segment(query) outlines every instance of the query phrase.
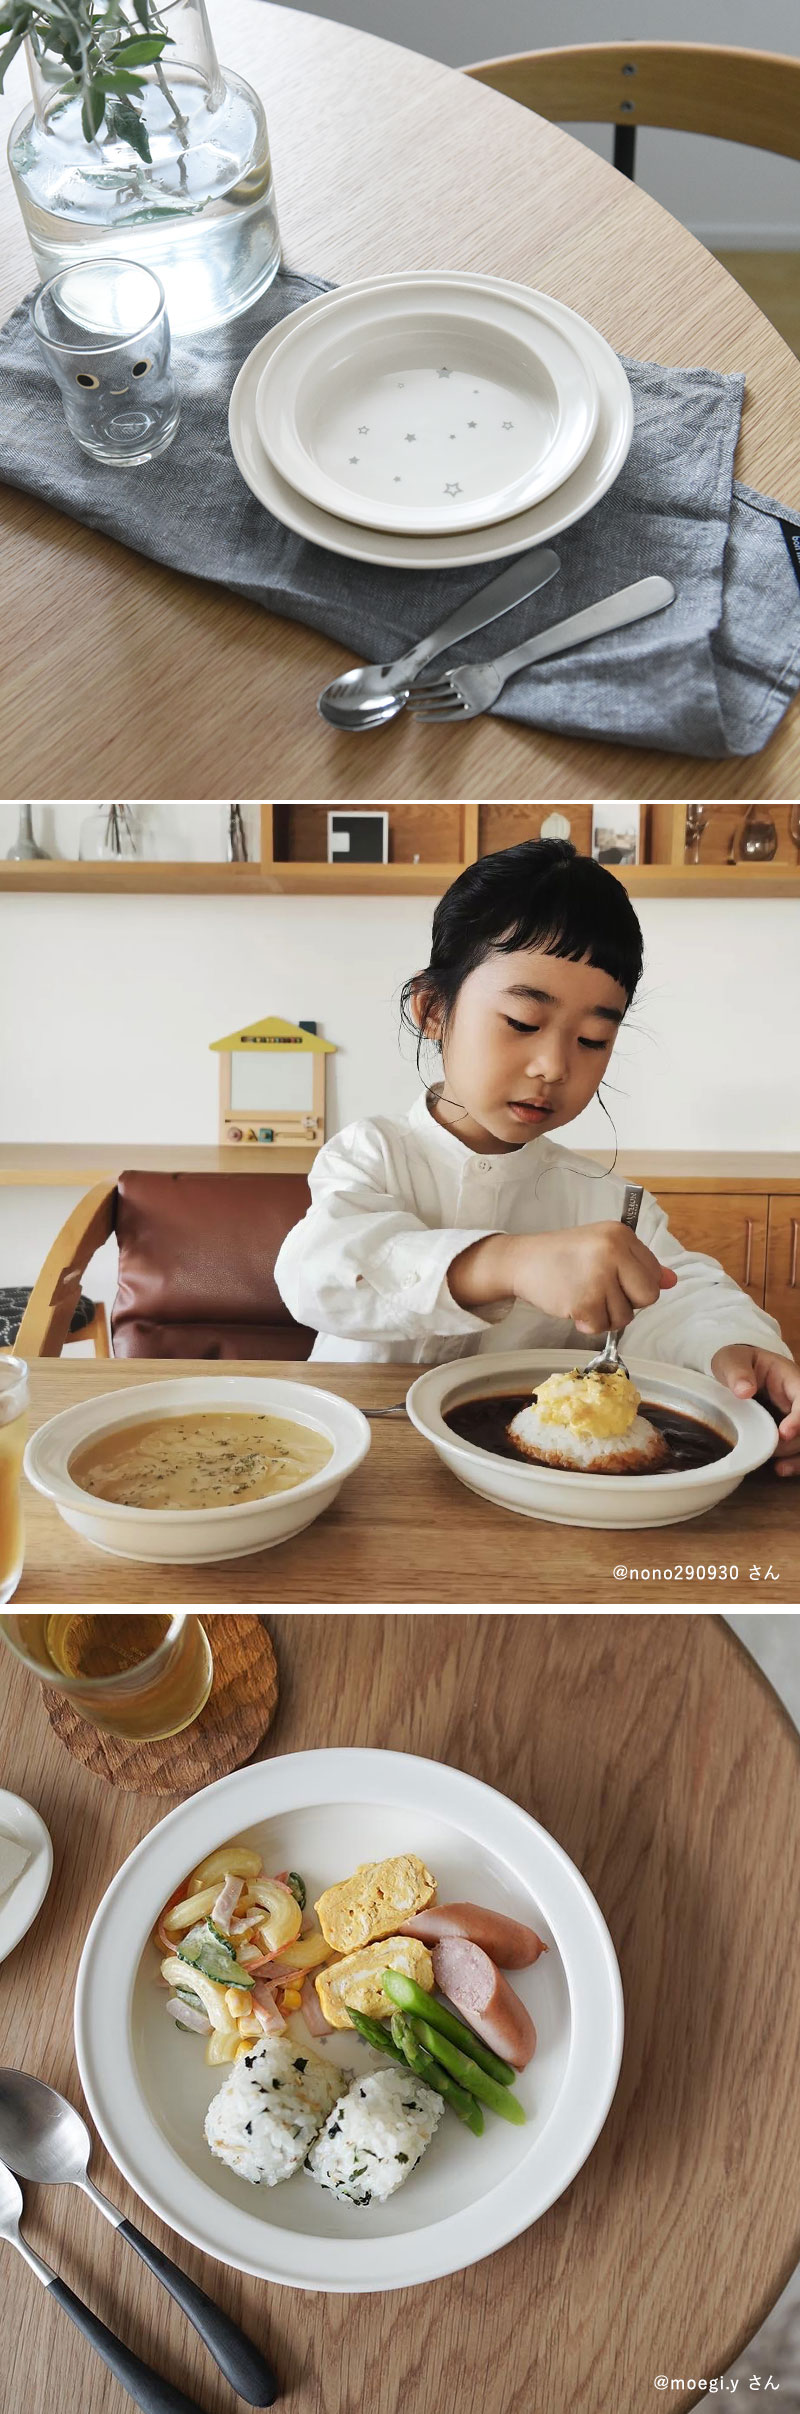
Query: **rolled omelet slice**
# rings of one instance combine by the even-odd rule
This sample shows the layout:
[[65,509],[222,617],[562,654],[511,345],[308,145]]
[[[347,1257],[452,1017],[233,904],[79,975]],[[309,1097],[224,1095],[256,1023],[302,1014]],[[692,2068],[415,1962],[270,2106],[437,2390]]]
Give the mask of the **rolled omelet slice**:
[[394,2009],[381,1984],[383,1970],[396,1969],[415,1981],[426,1992],[433,1992],[434,1978],[432,1959],[426,1947],[416,1938],[393,1936],[352,1953],[320,1972],[314,1983],[324,2017],[333,2029],[352,2028],[347,2005],[373,2018],[385,2018]]
[[328,1888],[314,1905],[324,1939],[338,1952],[346,1956],[375,1940],[394,1935],[417,1912],[427,1907],[436,1897],[436,1881],[424,1864],[412,1853],[361,1865],[351,1877]]

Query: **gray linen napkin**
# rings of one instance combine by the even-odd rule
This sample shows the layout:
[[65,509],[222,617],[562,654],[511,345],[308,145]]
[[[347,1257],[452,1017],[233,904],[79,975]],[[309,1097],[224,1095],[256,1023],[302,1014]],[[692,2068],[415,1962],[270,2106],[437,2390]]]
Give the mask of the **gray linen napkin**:
[[[597,598],[649,573],[664,574],[677,586],[677,601],[666,613],[515,677],[495,709],[501,714],[553,731],[715,758],[756,753],[766,744],[800,684],[800,515],[732,480],[745,377],[624,359],[635,403],[635,432],[627,464],[610,492],[586,517],[555,540],[562,570],[548,588],[457,648],[458,658],[477,659],[505,650]],[[233,461],[227,434],[227,402],[238,370],[258,339],[288,313],[327,288],[320,280],[282,271],[260,303],[224,328],[174,342],[174,365],[182,396],[182,423],[170,451],[152,464],[127,471],[102,467],[83,455],[70,436],[22,302],[0,334],[0,476],[132,548],[186,573],[216,581],[276,612],[321,630],[368,660],[392,659],[494,575],[500,564],[440,571],[380,570],[324,551],[285,528],[252,497]]]

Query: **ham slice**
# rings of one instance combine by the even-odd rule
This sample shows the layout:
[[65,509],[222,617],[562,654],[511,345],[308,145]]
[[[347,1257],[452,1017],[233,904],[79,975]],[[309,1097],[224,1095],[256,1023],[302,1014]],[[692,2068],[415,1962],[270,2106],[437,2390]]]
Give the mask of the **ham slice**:
[[440,1992],[489,2049],[518,2070],[523,2069],[533,2056],[536,2046],[536,2031],[528,2011],[502,1974],[482,1949],[464,1938],[454,1936],[441,1940],[434,1948],[432,1957],[435,1983]]
[[415,1935],[429,1945],[451,1936],[464,1938],[480,1948],[500,1968],[522,1968],[532,1965],[548,1947],[533,1929],[504,1915],[471,1903],[434,1904],[418,1913],[397,1930],[399,1934]]
[[234,1875],[228,1875],[210,1913],[213,1923],[227,1934],[230,1933],[231,1923],[242,1891],[243,1879]]

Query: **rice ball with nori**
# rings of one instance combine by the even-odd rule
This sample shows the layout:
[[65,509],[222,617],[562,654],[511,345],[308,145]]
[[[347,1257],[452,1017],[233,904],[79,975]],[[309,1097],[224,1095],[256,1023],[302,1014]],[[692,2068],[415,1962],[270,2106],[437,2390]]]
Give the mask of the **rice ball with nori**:
[[287,2035],[266,2038],[235,2063],[207,2110],[204,2126],[206,2139],[212,2153],[243,2179],[272,2186],[296,2173],[341,2091],[343,2072]]
[[399,2188],[417,2164],[436,2129],[445,2107],[441,2095],[411,2073],[395,2067],[380,2069],[354,2080],[347,2093],[340,2096],[307,2158],[306,2166],[314,2180],[345,2202],[366,2206],[373,2200],[383,2202]]

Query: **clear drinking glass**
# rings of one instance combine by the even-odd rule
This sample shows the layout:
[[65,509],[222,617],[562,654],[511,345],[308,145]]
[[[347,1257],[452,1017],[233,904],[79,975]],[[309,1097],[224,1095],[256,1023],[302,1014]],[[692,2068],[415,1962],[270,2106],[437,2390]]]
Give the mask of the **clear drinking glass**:
[[0,1616],[0,1638],[37,1677],[68,1697],[74,1709],[97,1729],[135,1740],[161,1740],[182,1731],[199,1716],[210,1694],[214,1663],[205,1629],[199,1617],[185,1613],[81,1612]]
[[22,1573],[23,1559],[23,1530],[21,1500],[21,1472],[27,1425],[26,1412],[28,1402],[27,1367],[24,1361],[8,1355],[0,1357],[0,1603],[7,1603],[13,1596]]
[[60,390],[67,425],[78,444],[95,459],[112,466],[133,467],[153,459],[171,444],[179,424],[180,404],[170,365],[170,333],[162,284],[154,272],[134,260],[107,256],[80,260],[63,269],[39,290],[31,305],[32,324],[49,369]]

